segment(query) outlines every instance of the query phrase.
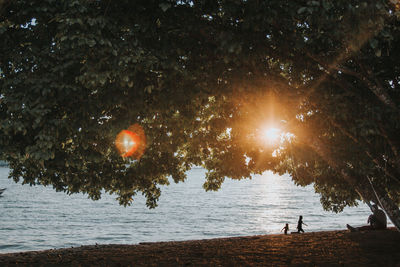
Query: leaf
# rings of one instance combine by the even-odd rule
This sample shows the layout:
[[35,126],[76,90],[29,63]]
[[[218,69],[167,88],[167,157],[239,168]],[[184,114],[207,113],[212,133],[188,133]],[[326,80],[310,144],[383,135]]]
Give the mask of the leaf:
[[96,45],[96,41],[93,39],[91,39],[87,41],[88,46],[90,47],[94,47]]
[[306,4],[308,4],[312,6],[320,6],[320,2],[318,1],[312,0],[314,1],[310,1]]
[[371,48],[375,49],[379,44],[378,40],[375,39],[375,38],[371,38],[373,39],[370,39],[369,43],[370,43]]
[[163,12],[166,12],[171,6],[171,4],[169,3],[160,3],[159,6]]
[[305,12],[303,11],[306,11],[308,7],[302,7],[297,10],[297,14],[301,14]]
[[327,11],[331,9],[332,8],[332,4],[328,1],[327,0],[323,0],[322,3],[323,8]]
[[145,87],[144,90],[145,92],[151,94],[152,90],[154,89],[154,85],[149,85]]

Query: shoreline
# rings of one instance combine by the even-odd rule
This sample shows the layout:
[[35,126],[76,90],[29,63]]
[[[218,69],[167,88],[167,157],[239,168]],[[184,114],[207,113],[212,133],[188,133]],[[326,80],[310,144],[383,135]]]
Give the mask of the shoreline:
[[130,266],[282,266],[337,266],[400,266],[400,233],[394,227],[387,230],[351,233],[347,230],[314,232],[310,232],[302,234],[282,234],[249,236],[181,241],[155,242],[147,242],[131,245],[119,245],[115,244],[103,245],[90,245],[78,247],[35,251],[8,253],[0,254],[0,266]]

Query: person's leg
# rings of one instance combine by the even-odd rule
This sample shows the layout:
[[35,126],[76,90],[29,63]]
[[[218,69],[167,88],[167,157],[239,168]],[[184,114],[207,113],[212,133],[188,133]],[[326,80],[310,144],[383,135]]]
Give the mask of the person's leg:
[[372,230],[372,228],[373,227],[369,226],[353,227],[348,224],[346,225],[347,227],[351,232],[364,231]]
[[363,227],[358,227],[359,232],[360,231],[365,231],[372,230],[374,229],[370,226],[361,226]]
[[355,232],[358,231],[357,228],[350,226],[352,225],[346,224],[347,230],[348,228],[351,232]]

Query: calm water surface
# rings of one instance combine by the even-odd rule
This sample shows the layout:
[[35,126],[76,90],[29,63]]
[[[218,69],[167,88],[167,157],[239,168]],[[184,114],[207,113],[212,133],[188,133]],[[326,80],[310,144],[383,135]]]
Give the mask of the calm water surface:
[[289,176],[278,176],[271,173],[256,176],[251,180],[235,181],[227,178],[219,192],[205,192],[203,187],[205,170],[195,169],[188,172],[188,179],[185,183],[173,184],[163,188],[158,208],[150,210],[146,208],[144,198],[138,198],[132,206],[127,207],[119,206],[114,196],[104,195],[100,201],[92,201],[82,194],[69,196],[48,187],[17,184],[7,178],[9,168],[0,168],[0,188],[7,188],[0,199],[0,253],[57,248],[94,244],[133,244],[141,242],[198,239],[280,233],[285,223],[289,223],[290,231],[295,231],[298,216],[303,214],[303,220],[308,226],[304,227],[305,231],[316,231],[345,229],[345,224],[350,222],[355,225],[364,224],[370,212],[365,203],[355,208],[346,208],[344,212],[339,214],[323,211],[318,196],[313,191],[313,186],[299,187],[294,185]]

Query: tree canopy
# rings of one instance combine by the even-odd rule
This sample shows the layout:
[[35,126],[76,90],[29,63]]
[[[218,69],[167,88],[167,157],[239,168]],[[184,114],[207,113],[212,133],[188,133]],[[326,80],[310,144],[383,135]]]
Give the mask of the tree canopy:
[[[69,193],[84,192],[94,199],[100,198],[102,191],[117,195],[121,204],[130,204],[137,193],[144,193],[149,207],[155,207],[160,194],[159,185],[168,184],[168,176],[177,182],[186,180],[185,172],[194,166],[202,166],[207,170],[205,190],[217,190],[226,177],[240,179],[268,170],[290,174],[298,185],[314,184],[316,192],[320,193],[323,207],[337,212],[362,200],[379,204],[399,229],[400,225],[400,146],[398,135],[400,128],[400,53],[400,15],[398,1],[369,0],[267,1],[150,0],[136,1],[79,0],[71,1],[0,1],[0,158],[6,159],[11,169],[10,177],[31,184],[51,185],[57,190]],[[134,124],[140,125],[146,136],[146,147],[142,157],[134,159],[122,159],[115,147],[115,138],[119,132]],[[264,125],[272,125],[283,131],[279,146],[260,141]]]

